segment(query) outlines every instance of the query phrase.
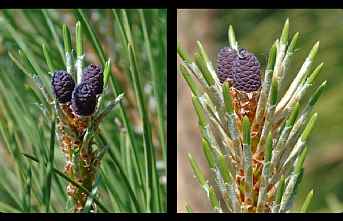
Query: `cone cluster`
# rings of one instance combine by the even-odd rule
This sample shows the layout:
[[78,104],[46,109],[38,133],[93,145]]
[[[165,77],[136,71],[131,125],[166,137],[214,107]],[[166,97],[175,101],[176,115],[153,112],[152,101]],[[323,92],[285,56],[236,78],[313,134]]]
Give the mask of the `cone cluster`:
[[257,58],[254,54],[243,48],[240,48],[238,52],[230,47],[223,47],[219,52],[217,58],[217,69],[216,73],[221,83],[223,83],[228,80],[232,86],[238,90],[246,92],[250,92],[257,91],[261,87],[260,64]]
[[55,72],[52,78],[52,87],[57,100],[61,104],[65,103],[70,102],[72,103],[71,107],[74,113],[81,116],[88,116],[93,114],[95,110],[97,102],[97,95],[101,94],[103,90],[103,72],[100,66],[92,64],[84,69],[80,84],[75,87],[75,83],[71,75],[65,71],[61,70]]

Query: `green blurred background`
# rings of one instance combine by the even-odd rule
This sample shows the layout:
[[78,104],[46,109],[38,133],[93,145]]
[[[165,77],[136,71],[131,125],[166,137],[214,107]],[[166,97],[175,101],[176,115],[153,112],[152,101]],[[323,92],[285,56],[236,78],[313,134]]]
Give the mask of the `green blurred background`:
[[[289,82],[298,71],[315,42],[320,40],[320,48],[313,67],[324,61],[324,67],[318,79],[314,88],[318,86],[321,81],[328,80],[328,86],[314,110],[320,114],[315,127],[310,137],[309,146],[309,153],[305,163],[305,174],[297,197],[296,208],[302,202],[310,189],[314,188],[314,198],[309,208],[309,212],[338,212],[343,211],[343,176],[341,172],[343,168],[343,75],[343,10],[324,9],[316,10],[312,9],[298,10],[293,9],[285,10],[254,10],[250,9],[244,10],[205,10],[178,10],[178,33],[178,42],[192,55],[196,45],[196,40],[201,40],[214,65],[217,52],[220,48],[228,45],[227,30],[229,24],[233,25],[239,45],[257,54],[263,70],[265,68],[269,49],[275,40],[280,36],[283,25],[288,16],[290,23],[290,36],[292,37],[296,32],[300,33],[296,53],[292,60],[291,65],[285,80]],[[190,92],[183,80],[178,74],[178,211],[184,211],[185,202],[190,204],[195,212],[206,212],[209,208],[206,198],[190,172],[190,168],[185,156],[190,151],[200,162],[204,162],[199,141],[199,133],[190,100]],[[201,168],[206,168],[204,163]]]

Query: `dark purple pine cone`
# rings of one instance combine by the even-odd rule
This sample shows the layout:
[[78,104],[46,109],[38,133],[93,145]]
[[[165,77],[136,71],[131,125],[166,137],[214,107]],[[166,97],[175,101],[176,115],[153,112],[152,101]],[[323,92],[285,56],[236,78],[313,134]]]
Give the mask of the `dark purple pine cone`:
[[233,63],[236,58],[237,58],[237,54],[235,50],[229,47],[224,47],[219,50],[217,57],[217,67],[216,71],[218,78],[220,81],[220,83],[224,83],[225,80],[229,80],[229,81],[233,80],[233,74],[234,76],[233,67]]
[[65,103],[71,100],[73,91],[75,86],[75,83],[71,75],[66,72],[66,71],[61,70],[59,71],[55,71],[53,75],[51,83],[52,85],[53,91],[59,103]]
[[100,66],[94,64],[90,64],[89,66],[84,69],[83,74],[81,80],[81,82],[87,82],[92,88],[96,94],[101,94],[103,90],[103,72]]
[[233,87],[241,91],[247,92],[251,92],[256,91],[260,88],[261,84],[260,69],[260,65],[258,60],[255,55],[249,52],[245,49],[244,48],[240,48],[239,50],[239,54],[235,60],[234,61],[233,70],[234,68]]
[[72,110],[77,114],[82,116],[86,116],[90,115],[94,113],[97,101],[96,95],[89,84],[85,82],[78,85],[73,92],[72,97]]

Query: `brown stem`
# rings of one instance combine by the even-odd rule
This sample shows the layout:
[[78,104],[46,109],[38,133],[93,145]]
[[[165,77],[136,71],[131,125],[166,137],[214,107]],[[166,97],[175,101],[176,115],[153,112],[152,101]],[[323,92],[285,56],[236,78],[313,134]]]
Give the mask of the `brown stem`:
[[[65,119],[59,119],[58,132],[61,148],[64,153],[66,158],[65,173],[75,181],[85,188],[91,193],[93,182],[94,184],[97,165],[95,162],[96,157],[94,153],[91,149],[91,141],[86,146],[80,141],[82,141],[89,122],[89,117],[80,117],[74,114],[71,109],[70,104],[62,104],[61,107],[63,113],[62,117]],[[67,192],[74,202],[74,212],[82,212],[88,197],[88,193],[70,183],[67,185]],[[92,204],[91,212],[96,210],[95,204]],[[64,128],[69,128],[74,134],[72,135]]]

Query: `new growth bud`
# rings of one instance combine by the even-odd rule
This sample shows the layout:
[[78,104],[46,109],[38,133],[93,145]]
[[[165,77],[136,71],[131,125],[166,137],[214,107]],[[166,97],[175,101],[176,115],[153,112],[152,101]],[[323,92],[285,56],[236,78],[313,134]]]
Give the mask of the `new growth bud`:
[[96,105],[97,101],[96,95],[92,88],[89,84],[85,83],[80,83],[75,89],[72,95],[72,108],[75,113],[82,116],[87,116],[92,114],[95,110]]
[[59,103],[65,103],[70,101],[72,97],[72,93],[74,89],[75,85],[75,83],[71,75],[65,71],[55,71],[53,75],[51,83],[52,85],[53,91]]
[[103,90],[103,83],[104,85],[103,78],[103,72],[100,66],[94,64],[90,64],[87,68],[84,69],[83,74],[81,80],[82,83],[86,83],[89,84],[93,91],[97,94],[101,94]]
[[234,72],[233,82],[233,86],[240,91],[249,92],[257,91],[261,86],[260,71],[260,65],[255,55],[249,52],[245,49],[241,48],[240,50],[239,48],[239,54],[236,59],[235,59],[233,64],[234,64],[233,68]]
[[220,49],[220,50],[217,57],[217,69],[216,71],[218,78],[220,81],[222,83],[228,80],[228,81],[232,81],[233,80],[234,70],[233,71],[234,60],[237,59],[237,54],[235,50],[229,47],[227,47]]

